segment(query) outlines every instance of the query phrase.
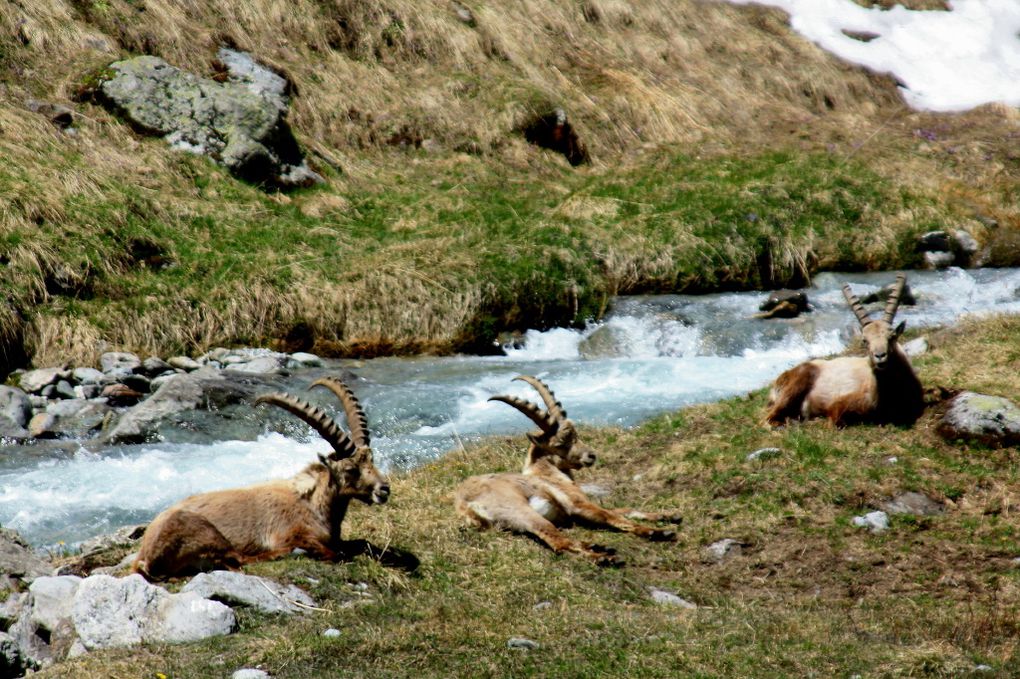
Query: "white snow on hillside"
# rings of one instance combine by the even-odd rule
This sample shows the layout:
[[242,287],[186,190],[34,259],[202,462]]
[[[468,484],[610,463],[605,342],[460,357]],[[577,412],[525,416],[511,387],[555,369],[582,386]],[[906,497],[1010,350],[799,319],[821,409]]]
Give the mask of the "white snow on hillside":
[[[902,93],[907,103],[914,108],[938,111],[966,110],[985,103],[998,102],[1020,107],[1020,0],[950,0],[951,11],[913,11],[897,5],[890,10],[862,7],[849,0],[727,0],[736,4],[760,4],[781,8],[790,14],[792,28],[824,49],[848,61],[862,65],[874,71],[891,73],[903,83]],[[867,41],[848,36],[845,32],[877,36]]]

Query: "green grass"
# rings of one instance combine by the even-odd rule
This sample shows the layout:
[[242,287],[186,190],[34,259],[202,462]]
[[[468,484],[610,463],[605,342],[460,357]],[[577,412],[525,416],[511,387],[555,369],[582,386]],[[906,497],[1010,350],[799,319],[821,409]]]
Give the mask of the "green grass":
[[[419,571],[410,575],[362,558],[338,566],[296,557],[250,567],[247,571],[305,586],[325,611],[284,619],[241,613],[238,633],[199,644],[105,651],[44,671],[40,677],[223,677],[238,668],[259,665],[279,678],[336,676],[777,677],[1010,677],[1020,672],[1020,570],[1016,520],[1020,467],[1016,449],[993,450],[946,442],[936,435],[931,411],[912,428],[861,426],[836,430],[820,420],[772,431],[757,426],[765,396],[761,393],[657,417],[632,430],[586,429],[581,438],[600,451],[600,464],[578,476],[612,489],[605,505],[680,510],[685,518],[678,543],[647,543],[629,535],[574,527],[571,536],[613,546],[628,564],[621,569],[601,569],[572,556],[559,556],[523,537],[465,528],[454,515],[448,494],[468,475],[517,467],[526,444],[523,438],[489,441],[393,479],[393,498],[385,507],[354,507],[345,534],[411,550],[422,560]],[[1020,319],[994,319],[971,323],[960,331],[931,334],[933,360],[922,361],[921,381],[968,389],[1003,371],[986,360],[1020,341]],[[945,512],[930,517],[892,516],[889,531],[874,536],[852,525],[852,520],[907,489],[943,502]],[[718,565],[704,559],[704,547],[724,537],[740,541],[743,552]],[[672,591],[699,605],[695,610],[664,608],[649,599],[651,586]],[[536,651],[511,650],[505,645],[511,636],[524,636],[541,644]],[[767,460],[747,461],[746,454],[760,447],[778,447],[782,453]],[[973,367],[966,380],[947,380],[950,367],[969,361]],[[342,631],[337,639],[320,636],[328,626]],[[354,583],[367,583],[368,599],[356,594]],[[1015,392],[1018,372],[1011,369],[1005,379]]]
[[[104,179],[96,191],[72,193],[59,200],[29,192],[14,208],[22,226],[5,230],[0,245],[11,265],[0,273],[1,285],[29,316],[76,319],[63,343],[61,360],[87,357],[84,336],[147,353],[198,352],[213,344],[266,343],[306,325],[323,354],[365,351],[482,350],[503,330],[577,323],[603,314],[610,294],[629,292],[746,288],[797,283],[819,267],[853,269],[907,266],[915,262],[913,235],[934,226],[946,209],[927,197],[895,189],[868,168],[824,154],[775,153],[698,158],[663,149],[637,167],[574,171],[555,161],[524,169],[459,154],[427,159],[418,151],[390,161],[372,184],[333,177],[333,186],[273,197],[236,181],[204,160],[181,155],[172,159],[173,180],[155,190],[136,181]],[[13,189],[31,184],[18,166],[0,167],[0,185]],[[67,155],[63,172],[85,172],[81,156]],[[55,285],[63,274],[73,285]]]

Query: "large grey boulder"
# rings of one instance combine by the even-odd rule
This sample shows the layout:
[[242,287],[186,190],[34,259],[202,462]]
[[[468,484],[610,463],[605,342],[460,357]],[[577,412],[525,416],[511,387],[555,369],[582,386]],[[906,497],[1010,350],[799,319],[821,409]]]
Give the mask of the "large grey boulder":
[[101,84],[97,93],[99,100],[125,117],[136,127],[149,133],[161,135],[176,148],[210,156],[247,181],[273,188],[285,188],[309,185],[323,181],[320,176],[308,169],[298,145],[285,119],[289,104],[287,81],[256,62],[246,53],[221,48],[218,57],[228,74],[227,82],[220,82],[183,71],[154,56],[140,56],[110,64],[112,76]]
[[82,579],[75,576],[47,576],[38,578],[30,585],[29,590],[32,597],[31,619],[34,624],[50,631],[57,630],[61,625],[69,622],[71,618],[71,606]]
[[966,391],[960,393],[949,401],[937,426],[938,433],[948,440],[961,440],[976,441],[992,446],[1010,446],[1020,444],[1020,408],[1008,399],[1001,397]]
[[39,393],[44,388],[50,385],[55,385],[60,379],[67,379],[70,374],[69,370],[59,367],[52,367],[27,371],[20,376],[19,380],[19,384],[22,390],[28,393]]
[[233,605],[248,606],[265,613],[294,613],[304,611],[316,603],[302,590],[292,585],[285,586],[270,580],[237,572],[225,571],[214,571],[197,575],[180,591],[185,592],[193,592],[203,597]]
[[[221,429],[230,420],[248,420],[251,438],[258,435],[259,425],[252,404],[257,394],[279,389],[280,384],[269,377],[250,374],[228,373],[206,367],[193,372],[175,375],[162,384],[154,394],[125,413],[106,435],[106,441],[113,443],[139,443],[158,435],[170,441],[202,440],[203,413],[216,412],[218,425]],[[244,405],[244,412],[235,418],[230,409],[239,405]],[[232,435],[240,438],[246,432],[240,431]],[[192,435],[190,439],[181,438],[186,434]]]
[[144,642],[161,643],[177,643],[195,641],[213,636],[229,634],[235,627],[235,619],[232,610],[224,604],[203,598],[194,593],[171,594],[162,588],[149,584],[138,573],[124,578],[116,578],[106,575],[94,575],[81,581],[72,606],[72,620],[76,631],[84,647],[89,650],[131,645]]

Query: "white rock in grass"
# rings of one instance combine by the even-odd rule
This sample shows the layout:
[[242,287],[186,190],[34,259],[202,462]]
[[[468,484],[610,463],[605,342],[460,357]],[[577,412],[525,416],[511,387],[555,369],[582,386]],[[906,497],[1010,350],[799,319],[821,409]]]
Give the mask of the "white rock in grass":
[[322,636],[330,638],[336,638],[341,636],[340,630],[333,628],[329,628],[323,631]]
[[236,671],[231,675],[231,679],[267,679],[271,676],[266,671],[259,669],[249,668],[245,668]]
[[663,590],[651,587],[650,592],[651,598],[657,603],[669,606],[675,606],[686,609],[696,609],[697,605],[673,593]]
[[541,647],[536,641],[521,637],[511,637],[507,643],[508,648],[522,650],[535,650]]
[[197,575],[181,589],[182,593],[193,592],[204,598],[208,598],[234,605],[249,606],[263,613],[283,613],[287,614],[306,611],[316,603],[302,590],[292,585],[285,586],[267,579],[232,571],[214,571]]
[[782,453],[781,449],[774,447],[768,447],[756,450],[753,452],[748,454],[746,459],[749,461],[762,460],[762,461],[778,457]]
[[873,533],[879,533],[883,532],[889,528],[889,522],[888,515],[883,511],[873,511],[865,515],[854,517],[852,521],[853,525],[862,528],[866,528]]

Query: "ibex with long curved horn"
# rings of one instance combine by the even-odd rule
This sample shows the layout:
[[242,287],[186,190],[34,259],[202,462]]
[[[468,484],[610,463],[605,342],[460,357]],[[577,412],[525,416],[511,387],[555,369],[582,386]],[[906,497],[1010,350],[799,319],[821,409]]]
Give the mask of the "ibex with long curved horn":
[[842,357],[825,360],[817,359],[804,362],[782,373],[775,381],[770,393],[765,420],[770,425],[780,425],[788,419],[806,419],[825,416],[836,426],[865,422],[910,425],[920,417],[924,408],[923,389],[906,355],[897,341],[905,326],[903,322],[894,328],[892,324],[906,280],[905,274],[899,274],[881,319],[872,319],[847,284],[843,286],[843,293],[859,322],[868,353],[868,357]]
[[673,530],[654,529],[634,522],[630,518],[677,523],[682,519],[671,513],[650,513],[629,509],[606,509],[591,502],[574,481],[572,475],[575,470],[592,465],[596,459],[595,451],[578,441],[575,427],[546,384],[530,375],[514,378],[528,383],[538,391],[546,406],[545,411],[527,401],[508,395],[493,396],[489,399],[509,404],[531,419],[541,431],[528,434],[530,444],[522,473],[504,473],[475,476],[464,481],[455,492],[455,505],[458,512],[477,528],[494,527],[532,535],[557,552],[573,552],[593,560],[600,565],[614,565],[619,563],[610,548],[570,539],[557,528],[578,521],[633,533],[652,540],[669,541],[677,539]]
[[292,413],[314,428],[334,450],[292,477],[241,488],[203,493],[188,497],[159,514],[146,529],[133,569],[150,579],[160,579],[220,568],[236,569],[247,563],[277,558],[299,548],[318,560],[336,560],[345,553],[339,530],[351,500],[382,504],[389,498],[389,484],[373,463],[365,414],[351,390],[338,379],[326,377],[311,384],[331,390],[342,402],[351,433],[349,437],[324,410],[281,392],[259,396],[255,403],[269,403]]

